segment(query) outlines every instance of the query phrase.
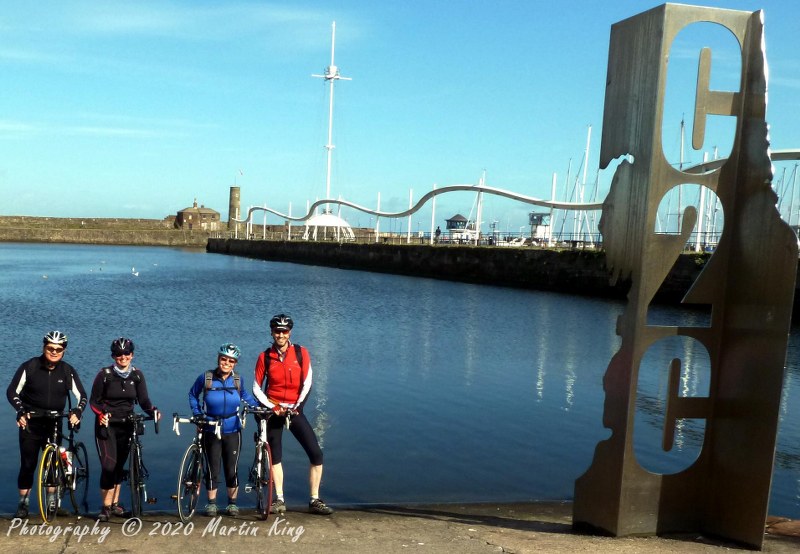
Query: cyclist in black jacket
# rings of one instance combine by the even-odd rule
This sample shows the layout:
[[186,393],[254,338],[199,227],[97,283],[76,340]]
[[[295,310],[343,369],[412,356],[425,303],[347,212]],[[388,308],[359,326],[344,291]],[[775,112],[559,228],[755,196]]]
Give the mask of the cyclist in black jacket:
[[119,502],[120,488],[124,473],[124,467],[130,451],[130,441],[133,423],[125,419],[133,413],[136,402],[148,414],[160,420],[160,415],[150,399],[143,372],[131,364],[135,346],[129,338],[120,337],[111,343],[111,356],[114,360],[114,364],[100,370],[93,382],[90,400],[90,407],[96,416],[95,429],[95,438],[101,466],[100,487],[102,506],[98,516],[98,521],[108,521],[109,516],[125,517],[126,512]]
[[[20,365],[7,389],[7,398],[16,411],[16,418],[19,429],[20,469],[18,476],[19,500],[18,507],[14,517],[26,519],[29,513],[29,493],[33,484],[34,474],[39,453],[52,435],[54,426],[60,424],[60,420],[52,418],[29,418],[31,410],[44,410],[62,412],[71,392],[76,397],[76,406],[70,410],[69,423],[74,426],[78,424],[87,402],[87,396],[77,373],[71,365],[62,360],[68,343],[68,337],[60,331],[52,331],[43,336],[43,347],[41,356],[34,357]],[[51,503],[55,508],[55,497]],[[61,433],[59,428],[59,443]]]

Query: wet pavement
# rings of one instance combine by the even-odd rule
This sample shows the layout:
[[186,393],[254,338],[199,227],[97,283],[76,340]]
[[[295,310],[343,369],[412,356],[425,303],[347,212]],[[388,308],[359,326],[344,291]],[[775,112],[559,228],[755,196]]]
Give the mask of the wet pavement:
[[[499,552],[519,553],[536,552],[712,553],[738,551],[740,547],[700,536],[638,537],[614,538],[583,534],[572,531],[570,502],[549,503],[400,506],[363,506],[339,509],[331,516],[311,515],[303,509],[290,510],[283,516],[260,521],[251,510],[243,510],[240,516],[210,518],[198,515],[189,524],[182,524],[173,513],[147,512],[142,519],[114,518],[110,523],[97,523],[92,517],[60,517],[53,525],[43,526],[39,517],[32,517],[27,521],[15,520],[7,516],[0,521],[0,546],[7,552],[40,554],[86,552],[120,553],[137,552],[180,553],[262,551],[277,547],[282,553],[303,552],[381,553],[442,552],[465,554]],[[778,553],[800,552],[800,522],[777,518],[769,518],[763,551]]]

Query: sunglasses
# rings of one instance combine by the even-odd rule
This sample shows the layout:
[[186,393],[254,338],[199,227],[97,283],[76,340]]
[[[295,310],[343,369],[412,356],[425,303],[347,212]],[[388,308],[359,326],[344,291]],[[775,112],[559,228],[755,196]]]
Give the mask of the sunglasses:
[[133,355],[131,351],[122,351],[113,354],[112,357],[116,358],[121,357]]
[[290,330],[288,329],[274,329],[273,328],[272,333],[278,335],[284,334],[286,335],[290,334]]
[[221,364],[232,365],[237,363],[237,360],[235,359],[223,356],[219,356],[219,363]]
[[53,347],[47,346],[49,347],[45,347],[45,350],[50,353],[55,354],[59,354],[64,352],[65,348],[61,347]]

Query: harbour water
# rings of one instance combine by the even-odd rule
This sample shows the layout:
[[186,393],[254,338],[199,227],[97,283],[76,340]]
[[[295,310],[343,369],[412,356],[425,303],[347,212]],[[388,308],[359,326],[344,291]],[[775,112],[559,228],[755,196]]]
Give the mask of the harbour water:
[[[157,436],[149,426],[143,440],[153,509],[171,510],[180,455],[192,437],[188,427],[177,437],[170,428],[172,412],[188,413],[187,392],[196,376],[215,365],[217,347],[223,342],[234,341],[244,350],[238,369],[249,387],[257,354],[268,345],[267,321],[275,312],[291,313],[296,322],[293,340],[310,348],[315,386],[305,410],[318,432],[326,456],[322,496],[331,504],[511,501],[572,499],[574,481],[590,466],[595,445],[610,433],[602,427],[603,373],[620,342],[613,329],[624,304],[614,301],[232,257],[182,249],[38,244],[0,244],[0,339],[5,387],[19,363],[40,353],[41,336],[49,329],[61,329],[71,336],[66,359],[77,368],[87,390],[99,368],[110,363],[109,344],[117,335],[129,336],[136,344],[135,365],[144,371],[153,399],[166,417]],[[690,465],[701,449],[703,423],[687,421],[676,432],[675,448],[668,454],[659,451],[668,362],[678,350],[685,359],[697,360],[681,382],[687,394],[703,395],[708,386],[707,365],[690,344],[678,340],[648,354],[640,377],[635,434],[637,459],[651,471],[674,472]],[[792,330],[770,513],[800,519],[800,329]],[[0,512],[12,512],[16,501],[17,443],[13,409],[7,405],[0,436],[7,449],[0,462],[5,478],[0,485]],[[307,502],[307,459],[294,440],[287,437],[284,448],[287,503]],[[90,507],[98,507],[98,467],[91,424],[85,424],[79,436],[89,446],[91,475]],[[653,317],[668,323],[696,324],[703,314],[662,307]],[[239,473],[244,483],[252,453],[252,420],[246,429]],[[255,500],[241,491],[239,504],[251,507]]]

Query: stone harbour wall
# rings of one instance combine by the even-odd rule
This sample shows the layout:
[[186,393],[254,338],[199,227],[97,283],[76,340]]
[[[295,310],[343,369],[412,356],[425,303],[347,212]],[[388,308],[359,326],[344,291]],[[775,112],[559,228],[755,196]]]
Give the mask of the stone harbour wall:
[[173,228],[172,222],[168,220],[109,218],[54,218],[19,216],[0,217],[0,242],[28,242],[98,244],[148,246],[178,246],[204,248],[210,235],[208,232],[182,230]]
[[[631,284],[627,281],[610,284],[604,252],[592,250],[558,250],[554,249],[456,246],[364,244],[325,242],[212,239],[208,241],[207,252],[235,255],[268,260],[327,266],[345,269],[372,271],[448,280],[595,296],[624,298]],[[678,302],[699,273],[708,258],[708,254],[685,254],[680,257],[656,298],[664,302]]]

